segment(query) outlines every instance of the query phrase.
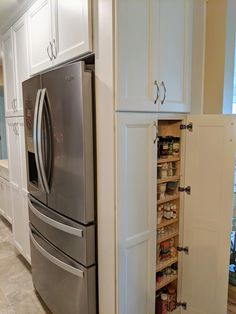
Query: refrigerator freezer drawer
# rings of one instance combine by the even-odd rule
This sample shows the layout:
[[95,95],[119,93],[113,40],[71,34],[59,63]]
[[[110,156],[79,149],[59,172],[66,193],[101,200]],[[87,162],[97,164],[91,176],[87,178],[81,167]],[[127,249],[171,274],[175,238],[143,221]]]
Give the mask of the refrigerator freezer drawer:
[[30,236],[31,240],[32,273],[34,284],[36,289],[52,313],[63,314],[96,314],[96,266],[86,268],[69,258],[52,245],[45,239],[31,226],[31,232]]
[[31,224],[50,242],[56,247],[72,258],[74,259],[84,266],[87,267],[91,266],[95,264],[95,226],[93,225],[86,227],[71,220],[66,218],[45,206],[41,203],[29,196],[29,216]]

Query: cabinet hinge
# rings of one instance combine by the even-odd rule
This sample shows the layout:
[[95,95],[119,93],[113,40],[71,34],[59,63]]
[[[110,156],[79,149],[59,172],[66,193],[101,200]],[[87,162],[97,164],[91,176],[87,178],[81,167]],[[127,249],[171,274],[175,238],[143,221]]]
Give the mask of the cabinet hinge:
[[184,252],[187,256],[189,253],[189,247],[188,246],[184,247],[182,247],[178,246],[177,249],[178,252]]
[[191,187],[189,186],[185,187],[179,187],[178,191],[179,189],[179,192],[186,192],[189,196],[191,193]]
[[180,125],[180,129],[183,130],[188,130],[192,132],[193,130],[193,124],[191,121],[190,123],[186,125],[182,124]]
[[185,302],[177,302],[176,305],[177,307],[181,307],[185,310],[187,310],[187,303]]

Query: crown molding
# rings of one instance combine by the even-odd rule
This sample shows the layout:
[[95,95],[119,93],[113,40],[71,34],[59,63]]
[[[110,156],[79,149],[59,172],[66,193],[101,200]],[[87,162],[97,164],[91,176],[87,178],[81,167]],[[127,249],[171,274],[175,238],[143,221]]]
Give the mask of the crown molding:
[[19,18],[25,14],[28,9],[36,0],[25,0],[22,4],[17,7],[16,10],[15,9],[4,22],[1,26],[0,24],[0,35],[6,32]]

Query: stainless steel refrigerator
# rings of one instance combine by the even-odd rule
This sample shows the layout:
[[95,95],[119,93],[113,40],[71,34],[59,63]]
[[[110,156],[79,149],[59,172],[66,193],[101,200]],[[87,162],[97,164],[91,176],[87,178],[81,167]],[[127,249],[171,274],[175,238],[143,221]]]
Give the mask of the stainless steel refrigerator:
[[92,73],[86,66],[84,62],[76,62],[37,76],[23,82],[23,89],[25,130],[28,183],[31,250],[32,268],[32,275],[35,288],[50,310],[56,314],[97,314],[96,269],[95,193],[94,182],[95,174],[93,109],[92,100]]

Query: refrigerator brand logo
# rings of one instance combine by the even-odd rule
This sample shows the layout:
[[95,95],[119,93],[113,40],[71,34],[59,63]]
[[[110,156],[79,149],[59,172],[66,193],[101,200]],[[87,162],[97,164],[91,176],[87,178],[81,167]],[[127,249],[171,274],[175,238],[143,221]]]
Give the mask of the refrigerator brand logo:
[[65,76],[65,80],[69,82],[70,81],[74,79],[74,77],[72,76]]

